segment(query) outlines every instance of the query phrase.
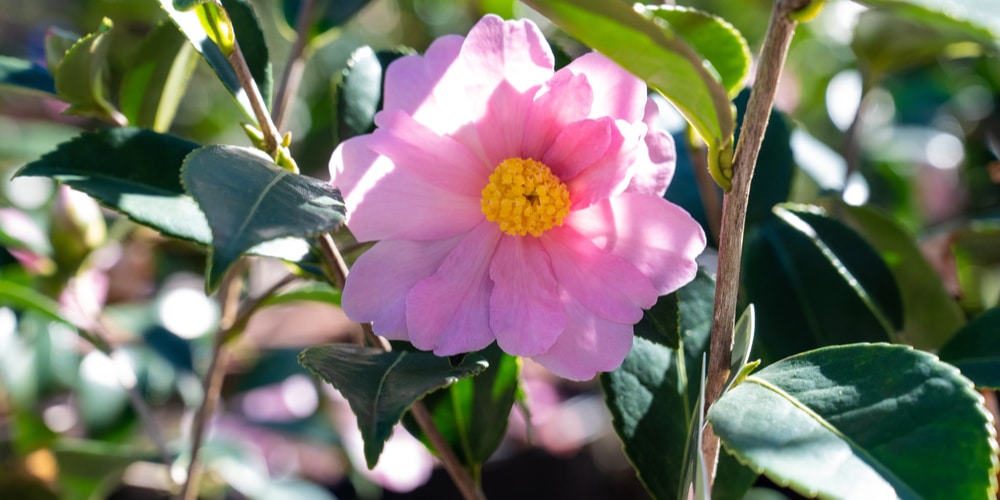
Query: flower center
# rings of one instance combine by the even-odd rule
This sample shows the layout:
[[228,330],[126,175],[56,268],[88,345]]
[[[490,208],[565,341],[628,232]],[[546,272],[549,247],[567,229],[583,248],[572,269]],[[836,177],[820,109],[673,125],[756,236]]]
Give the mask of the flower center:
[[545,164],[534,160],[519,158],[509,158],[500,163],[489,178],[489,182],[482,190],[481,208],[487,219],[496,222],[502,231],[512,236],[524,236],[529,233],[533,236],[539,236],[552,227],[561,225],[564,218],[569,212],[570,201],[567,186],[560,181]]

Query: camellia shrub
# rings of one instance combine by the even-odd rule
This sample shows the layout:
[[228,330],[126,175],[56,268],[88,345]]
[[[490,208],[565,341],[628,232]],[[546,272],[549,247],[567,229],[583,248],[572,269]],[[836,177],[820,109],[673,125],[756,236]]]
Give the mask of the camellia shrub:
[[[334,468],[360,497],[417,487],[431,472],[424,446],[437,458],[461,498],[485,498],[483,471],[516,427],[532,429],[533,383],[602,393],[606,415],[638,480],[653,498],[753,498],[768,494],[829,498],[994,498],[997,491],[996,390],[1000,385],[1000,187],[1000,10],[985,0],[806,0],[678,5],[601,0],[427,2],[186,0],[134,1],[132,15],[111,12],[85,37],[50,28],[34,55],[0,56],[0,110],[44,109],[57,131],[36,154],[0,152],[12,178],[0,214],[0,426],[5,432],[0,497],[93,498],[139,491],[160,497],[330,498]],[[39,203],[26,207],[18,187],[39,178],[58,183]],[[348,62],[315,82],[328,47],[336,47]],[[412,49],[399,44],[392,26],[425,30]],[[283,437],[280,445],[247,460],[248,443]],[[291,55],[280,61],[269,48],[283,32]]]

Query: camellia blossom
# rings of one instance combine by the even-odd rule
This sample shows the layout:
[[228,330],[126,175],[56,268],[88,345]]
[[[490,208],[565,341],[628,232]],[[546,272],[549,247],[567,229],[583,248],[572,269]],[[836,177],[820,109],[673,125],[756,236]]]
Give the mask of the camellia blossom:
[[335,151],[330,163],[332,182],[344,193],[348,226],[360,241],[379,241],[355,262],[344,291],[342,308],[353,321],[371,322],[376,333],[443,356],[483,349],[494,341],[508,354],[530,357],[561,377],[582,380],[618,367],[631,349],[634,326],[659,295],[670,293],[692,280],[698,270],[694,259],[705,247],[705,234],[687,212],[662,198],[674,170],[675,152],[671,135],[650,126],[657,114],[644,83],[598,53],[589,53],[555,72],[553,54],[538,28],[528,20],[507,21],[487,15],[467,35],[439,37],[422,56],[406,56],[392,63],[386,72],[383,109],[375,116],[376,131],[344,141]]

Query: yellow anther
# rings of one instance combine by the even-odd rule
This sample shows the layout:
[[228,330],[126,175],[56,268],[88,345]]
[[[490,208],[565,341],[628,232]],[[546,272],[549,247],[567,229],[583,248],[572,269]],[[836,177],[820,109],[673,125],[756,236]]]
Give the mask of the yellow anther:
[[513,236],[524,236],[528,234],[537,237],[552,227],[561,225],[569,210],[570,204],[568,188],[542,163],[531,159],[509,158],[500,163],[489,178],[489,182],[482,191],[481,208],[487,219],[497,223],[501,230]]

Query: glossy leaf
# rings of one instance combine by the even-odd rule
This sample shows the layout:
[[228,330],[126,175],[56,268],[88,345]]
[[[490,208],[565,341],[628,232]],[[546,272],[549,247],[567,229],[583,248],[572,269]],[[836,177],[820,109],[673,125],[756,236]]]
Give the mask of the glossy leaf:
[[349,59],[337,92],[337,114],[338,138],[342,141],[354,136],[369,133],[375,129],[374,116],[382,105],[382,93],[385,71],[389,64],[405,54],[399,51],[373,51],[368,45],[355,50]]
[[1000,333],[1000,308],[993,308],[976,317],[962,328],[948,343],[943,346],[938,354],[941,359],[959,368],[965,376],[972,380],[978,388],[1000,389]]
[[307,349],[300,354],[299,362],[320,377],[337,388],[348,401],[358,420],[358,425],[363,436],[365,457],[369,468],[374,467],[393,428],[413,402],[429,393],[481,372],[487,368],[488,363],[480,356],[473,354],[467,355],[458,366],[452,366],[448,358],[438,357],[428,352],[399,351],[385,352],[377,349],[347,344],[328,344]]
[[620,368],[601,375],[600,379],[616,432],[623,443],[624,449],[640,479],[654,498],[686,498],[684,477],[688,446],[700,391],[698,384],[703,354],[707,351],[714,298],[714,280],[700,271],[695,280],[676,292],[675,310],[666,312],[667,317],[680,318],[677,323],[679,346],[675,349],[640,336],[635,337],[632,350]]
[[66,113],[109,119],[116,123],[125,123],[124,119],[108,100],[108,92],[106,86],[107,71],[108,35],[112,27],[110,20],[105,19],[98,30],[78,40],[66,53],[55,73],[55,88],[60,98],[71,104]]
[[206,274],[206,290],[215,290],[227,270],[248,250],[261,243],[290,236],[311,236],[335,229],[344,219],[344,206],[339,192],[327,183],[311,177],[295,174],[275,166],[272,159],[258,150],[233,146],[213,145],[198,149],[185,158],[181,174],[184,185],[204,213],[212,232],[212,242]]
[[860,3],[875,7],[887,9],[891,11],[931,25],[944,26],[958,29],[984,42],[995,46],[1000,43],[1000,12],[992,0],[861,0]]
[[[306,33],[310,42],[314,42],[336,28],[342,25],[351,19],[372,0],[342,0],[331,2],[313,2],[314,9],[319,8],[318,12],[313,13],[313,22]],[[298,23],[302,0],[281,0],[280,5],[282,17],[289,28],[294,30]]]
[[[488,363],[488,368],[477,376],[463,379],[445,388],[426,395],[424,401],[436,425],[462,464],[477,473],[483,464],[491,457],[505,435],[510,413],[519,390],[520,363],[518,358],[504,354],[495,343],[479,353]],[[404,420],[408,430],[434,451],[430,441],[410,417]]]
[[47,69],[29,61],[0,55],[0,87],[6,87],[39,94],[48,97],[53,97],[56,92],[54,79]]
[[197,62],[193,48],[179,31],[171,23],[163,23],[158,26],[145,38],[133,57],[132,62],[123,79],[120,98],[120,104],[123,112],[131,124],[159,132],[165,132],[169,129]]
[[746,381],[721,397],[709,411],[708,419],[728,450],[756,470],[806,496],[833,498],[987,498],[995,494],[996,441],[989,415],[970,382],[933,355],[900,345],[857,344],[819,349],[782,360],[748,377]]
[[847,224],[861,234],[883,257],[899,285],[904,313],[904,321],[900,340],[923,350],[937,350],[966,322],[961,309],[942,284],[941,279],[924,257],[913,237],[897,221],[871,207],[857,207],[839,204],[838,209]]
[[544,15],[565,31],[585,44],[601,52],[643,80],[652,88],[663,94],[672,102],[709,146],[709,163],[717,165],[712,174],[724,188],[728,189],[728,177],[719,178],[718,172],[730,169],[732,141],[735,124],[727,89],[703,63],[703,58],[666,25],[655,23],[632,9],[630,5],[621,0],[527,0],[526,3]]
[[134,221],[161,231],[166,235],[196,242],[206,245],[211,244],[211,233],[204,216],[195,203],[185,192],[179,180],[180,168],[185,156],[197,148],[197,144],[172,136],[135,128],[126,127],[84,133],[19,170],[16,176],[48,176],[92,196],[101,203],[126,215]]
[[889,341],[902,326],[902,308],[899,290],[891,273],[881,257],[858,235],[838,221],[826,216],[814,206],[779,205],[775,209],[775,215],[763,223],[747,243],[744,264],[744,282],[748,301],[755,304],[757,315],[757,351],[762,357],[773,360],[822,346],[863,341]]
[[647,16],[667,22],[670,30],[679,35],[712,66],[731,97],[735,97],[745,85],[751,61],[751,54],[746,40],[729,22],[717,16],[693,8],[671,5],[651,5],[642,7],[640,12]]

